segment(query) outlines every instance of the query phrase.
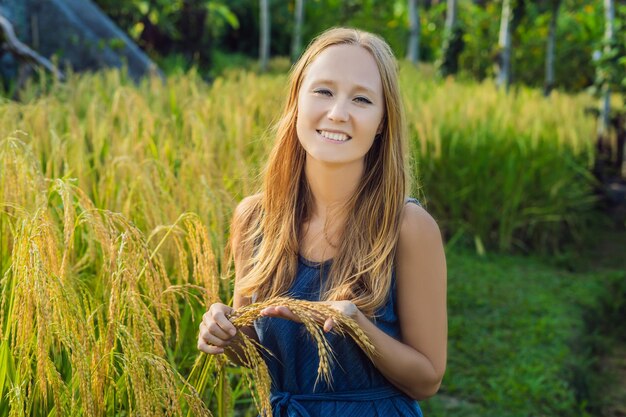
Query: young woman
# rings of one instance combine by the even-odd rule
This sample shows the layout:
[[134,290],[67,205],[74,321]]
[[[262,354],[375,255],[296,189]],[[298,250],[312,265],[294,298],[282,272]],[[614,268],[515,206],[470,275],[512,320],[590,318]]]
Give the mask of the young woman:
[[[406,197],[408,182],[405,126],[395,60],[389,46],[376,35],[352,29],[339,28],[328,30],[313,41],[292,70],[287,103],[277,127],[276,143],[266,167],[261,193],[244,199],[236,209],[231,230],[231,247],[234,255],[236,280],[233,307],[213,303],[200,325],[198,349],[209,354],[221,354],[233,341],[237,330],[227,318],[234,308],[282,294],[327,304],[356,320],[375,346],[376,356],[369,359],[350,338],[327,332],[335,356],[331,387],[317,381],[317,347],[285,305],[266,308],[253,328],[240,329],[256,339],[274,355],[266,359],[272,378],[272,404],[274,416],[422,416],[416,400],[434,395],[440,386],[446,363],[447,318],[446,309],[446,265],[440,230],[431,216],[413,199]],[[329,332],[334,325],[331,318],[319,322]]]

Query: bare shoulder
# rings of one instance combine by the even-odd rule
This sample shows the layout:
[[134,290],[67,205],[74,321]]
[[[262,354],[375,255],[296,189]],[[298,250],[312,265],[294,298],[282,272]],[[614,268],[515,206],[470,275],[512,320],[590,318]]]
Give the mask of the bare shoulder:
[[410,203],[405,205],[403,209],[398,248],[402,252],[408,251],[413,252],[424,246],[442,245],[442,239],[440,230],[438,224],[434,219],[423,207]]

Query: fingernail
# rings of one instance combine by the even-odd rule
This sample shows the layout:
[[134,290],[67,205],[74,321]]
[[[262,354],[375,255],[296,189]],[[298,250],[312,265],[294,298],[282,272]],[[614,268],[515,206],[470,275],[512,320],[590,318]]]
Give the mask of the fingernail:
[[231,329],[229,332],[231,336],[234,336],[236,333],[236,329]]

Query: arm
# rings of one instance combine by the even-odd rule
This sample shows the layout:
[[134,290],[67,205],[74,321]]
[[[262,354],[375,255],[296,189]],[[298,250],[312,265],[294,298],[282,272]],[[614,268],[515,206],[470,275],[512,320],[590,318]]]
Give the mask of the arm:
[[386,378],[401,390],[414,399],[423,399],[435,394],[439,388],[446,368],[447,338],[446,285],[446,263],[440,231],[432,217],[421,207],[408,203],[405,208],[396,261],[397,297],[398,313],[402,335],[402,342],[394,339],[375,326],[370,320],[359,311],[356,314],[356,320],[372,341],[378,354],[373,360],[374,364]]

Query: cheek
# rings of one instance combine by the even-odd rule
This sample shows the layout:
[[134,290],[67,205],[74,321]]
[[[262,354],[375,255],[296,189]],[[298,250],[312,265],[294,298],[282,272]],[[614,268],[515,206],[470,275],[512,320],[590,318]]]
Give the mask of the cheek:
[[310,100],[304,99],[300,99],[298,102],[298,120],[305,120],[308,118],[310,118],[312,113],[314,109]]
[[302,136],[303,129],[303,125],[302,119],[298,113],[298,116],[296,122],[296,132],[298,140],[300,140]]
[[305,111],[304,113],[302,109],[302,105],[299,101],[296,116],[296,127],[298,131],[299,131],[305,122]]
[[316,108],[315,103],[310,100],[304,99],[300,99],[298,102],[298,107],[296,121],[296,127],[298,134],[304,133],[304,129],[309,129],[313,128],[316,124],[316,120],[318,116],[319,111],[320,110]]
[[377,117],[373,119],[377,121],[375,122],[377,123],[373,124],[373,128],[377,134],[381,132],[384,126],[383,126],[385,118],[384,113],[381,112]]
[[362,125],[364,129],[364,133],[367,132],[368,136],[371,134],[372,137],[377,134],[382,122],[382,118],[378,115],[374,115],[370,114],[369,116],[363,117],[362,121],[363,121]]

